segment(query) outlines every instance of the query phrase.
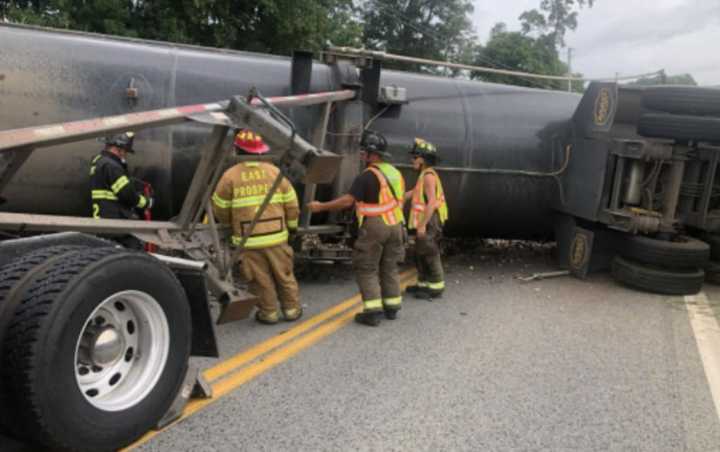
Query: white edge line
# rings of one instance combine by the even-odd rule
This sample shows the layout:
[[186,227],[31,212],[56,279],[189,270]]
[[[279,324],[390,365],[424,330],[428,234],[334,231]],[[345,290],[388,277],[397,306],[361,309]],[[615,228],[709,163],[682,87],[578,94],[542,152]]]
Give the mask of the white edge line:
[[698,348],[703,364],[707,381],[710,389],[718,419],[720,422],[720,326],[713,312],[705,293],[701,292],[698,295],[685,296],[684,299]]

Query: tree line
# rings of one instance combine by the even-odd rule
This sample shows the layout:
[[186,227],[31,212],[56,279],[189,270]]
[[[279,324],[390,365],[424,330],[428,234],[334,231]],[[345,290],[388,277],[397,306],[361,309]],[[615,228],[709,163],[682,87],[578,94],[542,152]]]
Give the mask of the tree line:
[[[481,44],[472,26],[473,5],[471,0],[132,0],[0,0],[0,18],[12,22],[164,41],[285,55],[289,55],[295,49],[318,51],[330,45],[361,47],[411,56],[550,75],[566,75],[569,69],[559,56],[567,31],[576,29],[578,13],[583,7],[592,7],[594,0],[539,0],[539,7],[520,14],[521,30],[511,31],[501,22],[494,26],[486,43]],[[554,89],[567,89],[567,82],[541,80],[494,74],[456,72],[457,75],[493,82]],[[438,68],[388,63],[389,67],[424,72],[439,72]],[[582,91],[582,82],[572,85],[575,90]]]

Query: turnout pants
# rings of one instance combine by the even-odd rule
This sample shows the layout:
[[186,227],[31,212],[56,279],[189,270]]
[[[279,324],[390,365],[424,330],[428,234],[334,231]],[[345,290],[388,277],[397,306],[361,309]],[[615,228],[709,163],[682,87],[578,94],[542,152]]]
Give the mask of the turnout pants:
[[381,217],[369,217],[364,219],[354,246],[353,259],[353,267],[361,294],[365,312],[370,312],[386,310],[399,310],[402,302],[398,265],[404,258],[403,229],[401,224],[390,226],[386,225]]
[[293,250],[289,245],[283,244],[263,249],[253,249],[242,251],[242,272],[249,285],[249,290],[259,297],[258,308],[265,314],[270,314],[278,311],[277,303],[279,302],[283,310],[300,309],[299,288],[293,272]]
[[434,292],[441,292],[445,289],[444,274],[441,258],[439,242],[442,235],[442,228],[436,212],[426,226],[427,235],[423,238],[416,237],[415,248],[415,261],[418,274],[418,287],[430,290]]

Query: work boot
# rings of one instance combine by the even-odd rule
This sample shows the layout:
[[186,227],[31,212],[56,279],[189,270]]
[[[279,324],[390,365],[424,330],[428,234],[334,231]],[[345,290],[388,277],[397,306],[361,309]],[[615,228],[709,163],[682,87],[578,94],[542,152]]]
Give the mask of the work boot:
[[399,309],[385,309],[384,312],[385,318],[389,320],[395,320],[397,317]]
[[380,325],[383,312],[381,311],[372,311],[370,312],[362,312],[355,315],[355,322],[365,325],[375,327]]
[[424,299],[430,301],[437,299],[442,298],[443,290],[434,290],[425,288],[422,290],[414,293],[415,298],[420,299]]
[[288,322],[292,322],[297,320],[301,318],[303,314],[303,312],[302,308],[290,308],[292,309],[283,310],[284,318],[284,320]]
[[260,323],[268,325],[278,324],[279,320],[279,313],[276,311],[269,312],[260,310],[258,310],[255,315],[255,319]]
[[415,285],[407,286],[405,290],[407,294],[408,293],[413,294],[423,290],[426,289],[422,286],[420,286],[416,284]]

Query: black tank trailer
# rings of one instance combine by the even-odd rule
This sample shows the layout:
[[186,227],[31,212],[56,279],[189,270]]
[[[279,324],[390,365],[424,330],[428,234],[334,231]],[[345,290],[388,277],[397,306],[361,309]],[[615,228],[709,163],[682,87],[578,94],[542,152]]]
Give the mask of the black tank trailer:
[[[387,108],[372,126],[386,135],[396,163],[409,163],[407,152],[414,137],[422,136],[439,144],[442,154],[441,170],[452,214],[447,233],[458,236],[536,238],[552,236],[551,202],[556,183],[551,179],[482,174],[479,169],[516,169],[549,173],[561,165],[565,126],[581,98],[577,95],[389,71],[382,71],[381,85],[395,85],[407,89],[409,104]],[[287,95],[290,91],[290,59],[264,55],[25,28],[0,25],[2,65],[0,71],[0,130],[218,100],[256,87],[266,96]],[[46,154],[33,156],[3,193],[8,202],[1,208],[6,211],[88,215],[87,163],[100,144],[89,142],[73,146],[71,158],[48,160]],[[160,205],[156,212],[164,219],[176,213],[198,158],[197,147],[207,133],[206,127],[184,126],[141,132],[135,146],[140,150],[130,161],[138,176],[153,183]],[[313,64],[311,92],[336,90],[340,81],[329,65]],[[294,118],[305,132],[321,119],[319,107]],[[348,176],[338,189],[347,188]],[[366,109],[366,119],[376,112]]]
[[[317,196],[323,199],[345,191],[358,169],[356,137],[366,122],[387,136],[395,162],[402,166],[414,136],[423,137],[440,145],[442,161],[439,166],[452,216],[446,232],[453,236],[535,239],[557,239],[560,263],[582,277],[590,270],[613,267],[614,276],[632,286],[665,293],[692,293],[700,290],[707,269],[711,279],[716,279],[715,265],[709,266],[710,246],[720,242],[713,233],[720,228],[720,200],[715,176],[720,138],[720,90],[676,87],[627,88],[611,83],[592,83],[583,95],[381,70],[372,55],[355,54],[351,65],[336,53],[295,78],[293,60],[282,57],[6,25],[0,25],[0,130],[218,100],[256,87],[266,96],[325,91],[365,85],[364,96],[330,121],[326,147],[347,155],[333,187],[320,187]],[[72,158],[49,159],[46,153],[34,155],[2,192],[4,211],[88,215],[87,161],[98,150],[98,142],[88,142],[66,149]],[[139,177],[152,183],[161,202],[155,214],[168,219],[178,212],[198,159],[198,145],[208,135],[206,126],[185,125],[140,132],[137,148],[142,149],[130,162]],[[323,118],[321,107],[290,113],[303,135],[308,137]],[[407,103],[379,102],[374,93],[379,86],[405,88]],[[359,77],[354,65],[367,60],[374,62]],[[333,223],[337,217],[317,217],[313,222]],[[408,184],[415,181],[405,164]],[[372,71],[379,72],[380,82],[373,82]]]

